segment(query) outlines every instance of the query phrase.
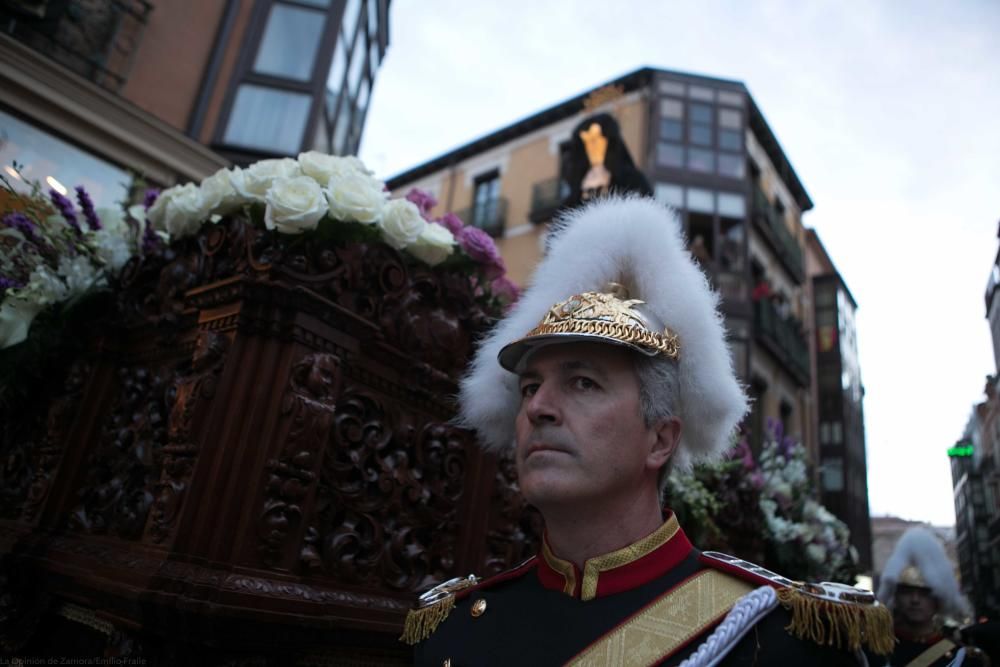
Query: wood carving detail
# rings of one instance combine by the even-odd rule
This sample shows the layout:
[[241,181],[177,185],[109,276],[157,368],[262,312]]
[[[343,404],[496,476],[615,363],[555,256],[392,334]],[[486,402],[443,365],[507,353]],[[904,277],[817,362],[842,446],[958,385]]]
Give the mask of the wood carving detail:
[[202,419],[204,410],[215,396],[218,377],[222,370],[230,340],[224,335],[210,331],[202,331],[198,337],[189,372],[180,374],[167,392],[166,402],[170,409],[167,428],[167,442],[162,451],[162,475],[155,489],[155,499],[151,508],[150,539],[157,544],[164,542],[172,533],[183,503],[200,447],[195,432]]
[[167,368],[132,367],[119,370],[120,388],[116,403],[104,424],[97,447],[86,464],[86,479],[78,493],[79,502],[70,513],[69,524],[72,529],[91,534],[113,534],[126,539],[138,539],[142,535],[154,497],[153,490],[161,475],[163,449],[167,442],[167,416],[169,411],[165,391],[173,382],[175,373]]
[[[287,390],[281,404],[281,420],[288,425],[280,457],[267,462],[268,478],[263,509],[258,524],[258,551],[264,564],[271,567],[293,565],[287,554],[291,547],[290,539],[301,523],[304,503],[315,487],[323,448],[334,421],[334,406],[341,387],[341,363],[338,357],[325,353],[314,353],[306,356],[293,366]],[[306,541],[301,550],[301,557],[306,560],[318,558],[313,545]]]

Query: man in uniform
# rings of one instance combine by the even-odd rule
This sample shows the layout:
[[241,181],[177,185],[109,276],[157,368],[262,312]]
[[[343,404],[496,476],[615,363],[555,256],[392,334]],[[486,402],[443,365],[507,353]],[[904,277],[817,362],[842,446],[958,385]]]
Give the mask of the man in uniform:
[[971,616],[971,608],[960,590],[950,562],[940,542],[928,529],[917,526],[909,529],[901,536],[885,566],[880,582],[878,596],[893,612],[895,633],[897,642],[891,655],[882,660],[871,659],[871,665],[910,666],[914,667],[975,666],[985,664],[987,658],[978,648],[961,646],[947,629],[946,620],[953,622],[952,631],[957,630],[957,623]]
[[863,664],[862,647],[887,653],[892,641],[889,614],[870,594],[846,586],[797,584],[737,558],[695,550],[660,497],[668,468],[716,458],[729,444],[748,403],[733,370],[715,295],[685,248],[676,215],[649,199],[610,197],[568,216],[520,302],[480,347],[462,387],[462,420],[477,431],[481,445],[496,451],[513,449],[521,492],[544,516],[545,531],[539,555],[508,572],[479,583],[474,577],[450,581],[428,592],[408,618],[403,640],[416,644],[416,663],[422,665],[676,665]]

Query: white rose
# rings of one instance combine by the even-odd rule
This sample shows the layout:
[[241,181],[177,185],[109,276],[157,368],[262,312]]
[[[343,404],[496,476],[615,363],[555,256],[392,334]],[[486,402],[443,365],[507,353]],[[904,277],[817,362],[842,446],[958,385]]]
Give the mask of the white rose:
[[315,228],[328,210],[328,206],[325,195],[316,181],[306,175],[290,178],[280,178],[275,180],[266,194],[265,226],[269,229],[276,229],[282,233],[296,234]]
[[43,309],[43,305],[26,301],[21,299],[7,299],[0,306],[0,349],[14,345],[25,340],[32,322],[36,315]]
[[419,238],[427,224],[416,205],[406,199],[397,199],[387,202],[383,208],[382,216],[378,222],[384,241],[393,247],[401,250],[412,244]]
[[429,223],[413,245],[406,248],[410,253],[430,266],[437,266],[453,253],[455,241],[451,231],[436,223]]
[[326,192],[331,215],[335,220],[354,221],[373,225],[379,219],[388,197],[380,182],[357,172],[331,179]]
[[302,175],[300,165],[293,159],[287,158],[259,161],[242,170],[234,170],[230,175],[230,181],[235,190],[244,201],[264,201],[265,197],[273,182],[277,179],[285,179],[294,178]]
[[338,178],[353,174],[359,174],[371,176],[372,172],[367,169],[362,161],[354,156],[340,157],[314,151],[299,153],[298,160],[302,173],[313,178],[325,188],[332,178]]
[[196,233],[207,214],[199,187],[191,182],[186,184],[169,188],[161,193],[154,204],[147,212],[147,216],[156,230],[167,232],[173,238],[182,238]]
[[92,287],[105,284],[105,278],[95,267],[85,255],[78,255],[72,258],[66,257],[61,258],[56,272],[64,281],[69,291],[69,296],[74,296],[84,293]]
[[201,183],[200,188],[205,208],[208,213],[226,213],[237,207],[246,201],[243,196],[238,193],[232,183],[232,169],[221,169],[214,174],[204,179]]
[[806,548],[806,554],[808,559],[815,563],[822,564],[826,562],[827,552],[826,548],[821,545],[814,543],[810,543]]

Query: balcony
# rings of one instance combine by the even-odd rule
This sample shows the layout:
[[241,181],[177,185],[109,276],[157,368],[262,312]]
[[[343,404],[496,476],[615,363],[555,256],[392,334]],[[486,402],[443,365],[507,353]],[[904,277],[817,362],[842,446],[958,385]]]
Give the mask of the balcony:
[[781,218],[781,214],[769,203],[765,195],[759,188],[754,188],[753,217],[754,226],[765,239],[789,274],[800,285],[804,278],[804,271],[802,251],[797,241],[788,229]]
[[560,178],[553,178],[533,184],[532,191],[532,200],[529,218],[533,223],[541,223],[551,220],[562,201],[568,194],[568,188]]
[[66,2],[4,3],[0,10],[0,30],[26,46],[58,62],[72,71],[112,92],[118,92],[125,83],[150,13],[154,7],[146,0],[70,0]]
[[763,299],[754,303],[754,331],[756,340],[772,354],[779,362],[783,364],[800,385],[804,387],[808,385],[810,374],[810,360],[807,342],[794,318],[782,318],[771,301]]
[[504,232],[507,212],[507,199],[503,197],[497,197],[462,210],[457,213],[464,223],[482,229],[494,237],[502,237]]

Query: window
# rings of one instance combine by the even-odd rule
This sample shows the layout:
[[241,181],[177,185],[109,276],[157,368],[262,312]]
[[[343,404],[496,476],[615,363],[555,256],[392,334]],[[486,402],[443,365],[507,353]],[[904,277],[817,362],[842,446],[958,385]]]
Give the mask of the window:
[[695,212],[712,214],[715,212],[714,195],[713,191],[697,188],[687,188],[686,206],[689,211]]
[[678,209],[684,208],[684,188],[679,185],[668,183],[656,183],[654,194],[656,200]]
[[666,143],[659,143],[657,147],[657,164],[662,167],[681,168],[684,166],[684,150],[682,146],[676,144]]
[[688,94],[691,99],[713,102],[715,98],[715,91],[711,88],[701,86],[691,85],[688,90]]
[[690,242],[690,250],[694,258],[704,265],[710,263],[714,257],[714,247],[713,218],[711,214],[705,214],[688,212],[688,238]]
[[726,129],[719,129],[719,147],[723,149],[738,151],[742,150],[743,146],[742,136],[740,132],[736,130]]
[[499,196],[500,177],[498,171],[494,171],[477,178],[475,182],[474,199],[472,215],[472,225],[485,230],[495,235],[502,231],[502,222],[499,218],[500,211]]
[[327,88],[335,94],[334,100],[336,100],[344,89],[344,76],[346,69],[347,59],[346,50],[343,40],[338,40],[338,44],[334,47],[334,55],[327,81]]
[[300,149],[312,98],[308,94],[291,92],[242,83],[237,93],[226,131],[224,141],[229,144],[272,151],[278,153],[295,154]]
[[691,125],[690,138],[690,143],[706,146],[711,146],[713,142],[712,133],[712,127],[708,125],[696,125]]
[[359,13],[361,8],[361,0],[347,0],[341,22],[342,31],[349,41],[353,39],[357,29]]
[[684,106],[682,101],[668,98],[669,99],[662,99],[660,103],[660,113],[662,118],[678,119],[682,119],[684,115]]
[[690,104],[690,119],[692,123],[699,123],[711,125],[713,121],[712,116],[712,107],[704,104]]
[[681,141],[683,138],[683,126],[681,121],[672,119],[663,119],[660,123],[660,138],[664,140]]
[[711,173],[715,171],[715,153],[710,150],[693,148],[689,148],[687,152],[687,167],[694,171],[707,173]]
[[718,102],[721,104],[726,104],[741,107],[743,102],[742,95],[738,93],[720,90],[717,94],[718,96]]
[[[744,222],[742,216],[738,218],[720,217],[720,251],[719,256],[720,266],[724,271],[741,272],[744,266]],[[720,216],[723,214],[723,197],[733,196],[719,193],[718,198]]]
[[844,480],[843,459],[839,457],[835,457],[824,460],[822,464],[822,472],[821,476],[822,482],[823,491],[838,492],[843,491],[844,487]]
[[719,125],[724,128],[731,129],[742,129],[742,114],[740,111],[732,109],[719,109]]
[[683,96],[685,93],[685,86],[683,83],[672,81],[661,80],[658,85],[660,94],[666,94]]
[[720,175],[734,178],[742,178],[745,174],[745,163],[743,155],[722,152],[718,154],[718,172]]
[[325,13],[278,3],[272,6],[254,65],[254,71],[259,73],[293,79],[299,81],[308,81],[311,76],[321,35],[324,28]]
[[718,195],[718,210],[720,215],[729,217],[742,219],[745,215],[746,208],[744,195],[720,192]]

